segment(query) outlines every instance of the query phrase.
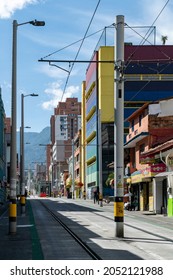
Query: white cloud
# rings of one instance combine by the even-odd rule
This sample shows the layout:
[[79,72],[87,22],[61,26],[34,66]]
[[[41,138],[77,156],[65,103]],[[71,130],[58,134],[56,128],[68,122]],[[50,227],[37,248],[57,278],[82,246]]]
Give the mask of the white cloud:
[[45,110],[51,110],[56,107],[57,107],[59,101],[61,101],[62,95],[64,96],[63,97],[62,101],[66,101],[64,100],[68,97],[74,97],[79,91],[79,87],[77,86],[71,86],[67,87],[66,91],[64,95],[63,94],[63,90],[61,87],[61,83],[57,82],[54,82],[48,85],[50,86],[45,90],[45,94],[47,94],[50,99],[49,101],[46,101],[42,103],[42,108]]
[[23,9],[26,5],[30,4],[34,4],[40,1],[38,0],[1,0],[0,3],[0,18],[10,18],[13,13],[17,10],[19,10]]

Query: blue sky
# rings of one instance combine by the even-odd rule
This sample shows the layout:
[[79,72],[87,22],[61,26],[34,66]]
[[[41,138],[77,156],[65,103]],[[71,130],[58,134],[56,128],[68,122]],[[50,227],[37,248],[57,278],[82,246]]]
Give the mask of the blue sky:
[[[43,27],[35,27],[29,24],[18,27],[17,35],[18,39],[17,50],[17,128],[20,128],[21,96],[22,93],[26,95],[33,93],[39,94],[39,97],[28,97],[24,99],[25,113],[25,126],[31,126],[30,131],[39,132],[45,127],[50,125],[50,118],[62,96],[68,73],[46,63],[37,61],[42,58],[49,59],[74,59],[78,51],[81,41],[75,44],[73,43],[83,38],[99,0],[89,0],[85,1],[73,0],[0,0],[0,63],[0,85],[2,89],[2,97],[7,118],[11,116],[11,87],[12,41],[12,26],[13,20],[17,20],[18,24],[36,19],[45,21],[46,25]],[[90,59],[101,34],[101,32],[96,32],[114,23],[117,15],[124,15],[126,24],[131,27],[138,26],[151,26],[155,20],[156,32],[156,43],[161,45],[161,35],[168,36],[167,44],[173,44],[172,28],[173,8],[173,1],[161,0],[101,0],[89,29],[87,35],[94,34],[85,40],[79,53],[78,60],[88,60]],[[81,97],[81,84],[85,77],[87,64],[83,64],[76,63],[73,68],[66,89],[65,97],[78,97],[80,102]],[[144,35],[148,29],[144,28],[134,29],[138,32],[133,31],[129,28],[125,28],[125,41],[140,45],[141,39],[140,35]],[[114,44],[114,30],[110,28],[109,39],[110,46]],[[57,65],[69,70],[69,63],[64,63]],[[61,51],[57,51],[71,44],[71,46]],[[159,14],[166,3],[166,7],[160,15]],[[148,38],[153,42],[153,37]]]

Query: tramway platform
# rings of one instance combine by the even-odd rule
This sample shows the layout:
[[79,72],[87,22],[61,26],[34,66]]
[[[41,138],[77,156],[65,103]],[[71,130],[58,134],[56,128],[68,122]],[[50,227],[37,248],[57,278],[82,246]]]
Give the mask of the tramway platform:
[[[8,233],[9,226],[8,209],[8,204],[6,210],[0,217],[0,260],[43,260],[70,259],[67,254],[67,251],[75,251],[69,240],[63,243],[61,249],[61,259],[58,250],[58,238],[65,240],[65,236],[60,235],[58,236],[56,227],[52,224],[51,219],[48,219],[44,211],[38,205],[38,200],[48,203],[50,207],[55,209],[63,217],[71,223],[72,227],[80,233],[80,236],[103,260],[173,260],[173,253],[172,249],[173,243],[173,217],[166,217],[162,215],[153,215],[150,213],[142,213],[138,211],[125,211],[124,226],[124,237],[120,238],[115,236],[115,223],[113,219],[113,203],[104,203],[102,208],[98,203],[94,204],[92,200],[57,198],[45,198],[31,197],[27,199],[25,216],[20,214],[20,205],[18,205],[17,224],[17,229],[16,234],[12,235]],[[86,258],[82,254],[80,259]],[[72,259],[76,259],[73,253]],[[62,242],[59,239],[59,244]]]

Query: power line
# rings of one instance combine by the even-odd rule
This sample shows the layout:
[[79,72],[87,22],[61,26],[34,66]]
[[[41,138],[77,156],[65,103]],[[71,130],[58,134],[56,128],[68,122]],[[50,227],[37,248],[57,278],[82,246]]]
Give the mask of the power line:
[[[97,5],[94,12],[87,29],[83,38],[73,43],[69,44],[69,45],[58,50],[44,57],[39,61],[41,61],[45,58],[63,50],[81,41],[81,43],[77,53],[75,59],[70,61],[68,60],[61,61],[64,62],[69,62],[69,64],[72,63],[72,65],[70,71],[68,71],[68,76],[65,85],[61,100],[62,101],[64,95],[69,79],[71,72],[74,66],[75,62],[89,62],[87,61],[77,61],[77,58],[79,54],[81,48],[85,39],[96,34],[97,33],[103,30],[103,29],[100,30],[87,36],[87,33],[89,29],[96,12],[98,7],[100,3],[100,1],[98,1]],[[151,32],[151,28],[153,28],[155,23],[169,2],[169,0],[168,0],[163,7],[156,18],[152,24],[149,28],[147,32],[144,37],[137,32],[131,27],[126,24],[127,27],[130,28],[139,35],[142,39],[140,43],[136,48],[135,50],[130,56],[127,60],[127,65],[124,66],[127,67],[130,63],[132,60],[129,59],[136,53],[136,52],[140,45],[144,44],[146,41],[151,45],[153,45],[153,44],[148,41],[148,39],[152,31]],[[158,73],[156,74],[159,74],[172,62],[171,58],[164,52],[154,45],[155,48],[157,48],[161,53],[167,57],[168,61],[169,64],[168,63],[164,69],[163,69]],[[151,81],[150,79],[128,102],[125,103],[127,104],[145,88]],[[61,62],[60,60],[54,60],[54,62]],[[113,61],[107,61],[109,62],[104,62],[106,63],[110,62],[113,63]],[[155,61],[160,62],[162,59],[158,60]],[[110,27],[114,25],[114,24],[111,25],[107,27]],[[141,62],[148,62],[148,60],[144,61]],[[154,60],[150,61],[153,62],[154,62]],[[164,58],[163,61],[165,61]],[[46,60],[44,60],[44,61],[48,61]]]
[[[97,4],[91,19],[88,26],[83,38],[80,45],[74,60],[75,62],[78,56],[84,41],[86,38],[87,34],[92,22],[96,12],[101,1],[102,0],[99,0]],[[67,77],[63,92],[61,99],[61,102],[65,93],[66,88],[71,74],[72,70],[74,66],[74,61],[71,66],[70,70]]]
[[[170,60],[170,58],[166,53],[161,50],[160,49],[160,48],[155,45],[153,45],[150,41],[149,42],[147,37],[147,39],[139,33],[133,28],[131,27],[127,24],[125,25],[134,32],[144,40],[145,38],[145,42],[146,41],[151,45],[153,46],[161,53],[168,59]],[[132,57],[135,53],[139,47],[138,45],[136,49],[133,53],[132,53],[130,57]],[[129,59],[128,57],[127,61],[128,63],[128,59]],[[129,61],[128,65],[130,63]]]
[[[156,18],[151,26],[151,27],[154,26],[155,23],[162,13],[163,11],[166,7],[170,0],[168,0],[163,7]],[[145,36],[145,38],[148,34],[150,29],[149,29]],[[141,42],[141,44],[143,44],[146,42],[144,40],[144,43]],[[146,41],[148,38],[147,36]]]
[[129,59],[129,61],[128,65],[131,61],[130,60],[136,52],[140,45],[143,45],[147,40],[150,34],[148,36],[148,34],[150,30],[154,25],[156,21],[157,21],[159,17],[162,13],[165,8],[169,2],[171,0],[168,0],[163,7],[156,18],[152,24],[143,38],[140,43],[135,50],[130,56],[127,61],[127,63]]
[[[41,58],[42,60],[59,52],[64,50],[65,49],[66,49],[82,41],[84,39],[80,39],[76,41],[71,43],[70,44],[59,49]],[[93,33],[92,33],[85,37],[85,39],[90,37],[98,33],[99,33],[105,29],[103,28],[99,30]],[[107,28],[111,26],[112,25],[108,26],[107,27]]]
[[[162,13],[163,11],[166,7],[170,0],[167,0],[167,1],[163,7],[154,21],[149,29],[140,43],[135,50],[130,56],[127,60],[127,64],[126,67],[130,64],[132,60],[131,58],[133,57],[140,45],[143,45],[147,40],[148,42],[148,38],[150,34],[148,36],[149,30],[150,32],[151,27],[153,27],[155,23],[158,19]],[[150,79],[140,90],[136,93],[135,94],[129,101],[133,100],[133,98],[137,96],[151,81]],[[170,57],[163,52],[162,53],[170,60]],[[170,64],[167,64],[164,69],[161,70],[158,74],[159,74]],[[155,46],[158,50],[159,48]],[[125,103],[128,104],[128,103],[129,102]]]
[[[80,39],[67,45],[55,51],[50,53],[47,55],[46,55],[39,60],[44,60],[44,59],[53,55],[66,49],[82,41],[84,39]],[[86,39],[95,35],[98,33],[102,32],[107,28],[114,28],[115,24],[113,22],[113,24],[106,26],[103,28],[90,34],[84,38]],[[145,28],[150,26],[135,26],[135,28]],[[132,29],[134,27],[131,27],[127,25],[127,27],[128,27]]]

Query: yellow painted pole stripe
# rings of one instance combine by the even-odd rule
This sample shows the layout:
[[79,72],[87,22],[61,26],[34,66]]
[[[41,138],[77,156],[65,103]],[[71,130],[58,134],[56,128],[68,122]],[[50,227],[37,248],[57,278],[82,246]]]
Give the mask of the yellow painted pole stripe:
[[25,205],[25,196],[21,196],[20,201],[22,205]]
[[123,217],[124,215],[124,202],[114,202],[114,217]]
[[17,215],[17,209],[16,204],[12,203],[10,203],[9,206],[9,216],[12,217],[16,217]]

